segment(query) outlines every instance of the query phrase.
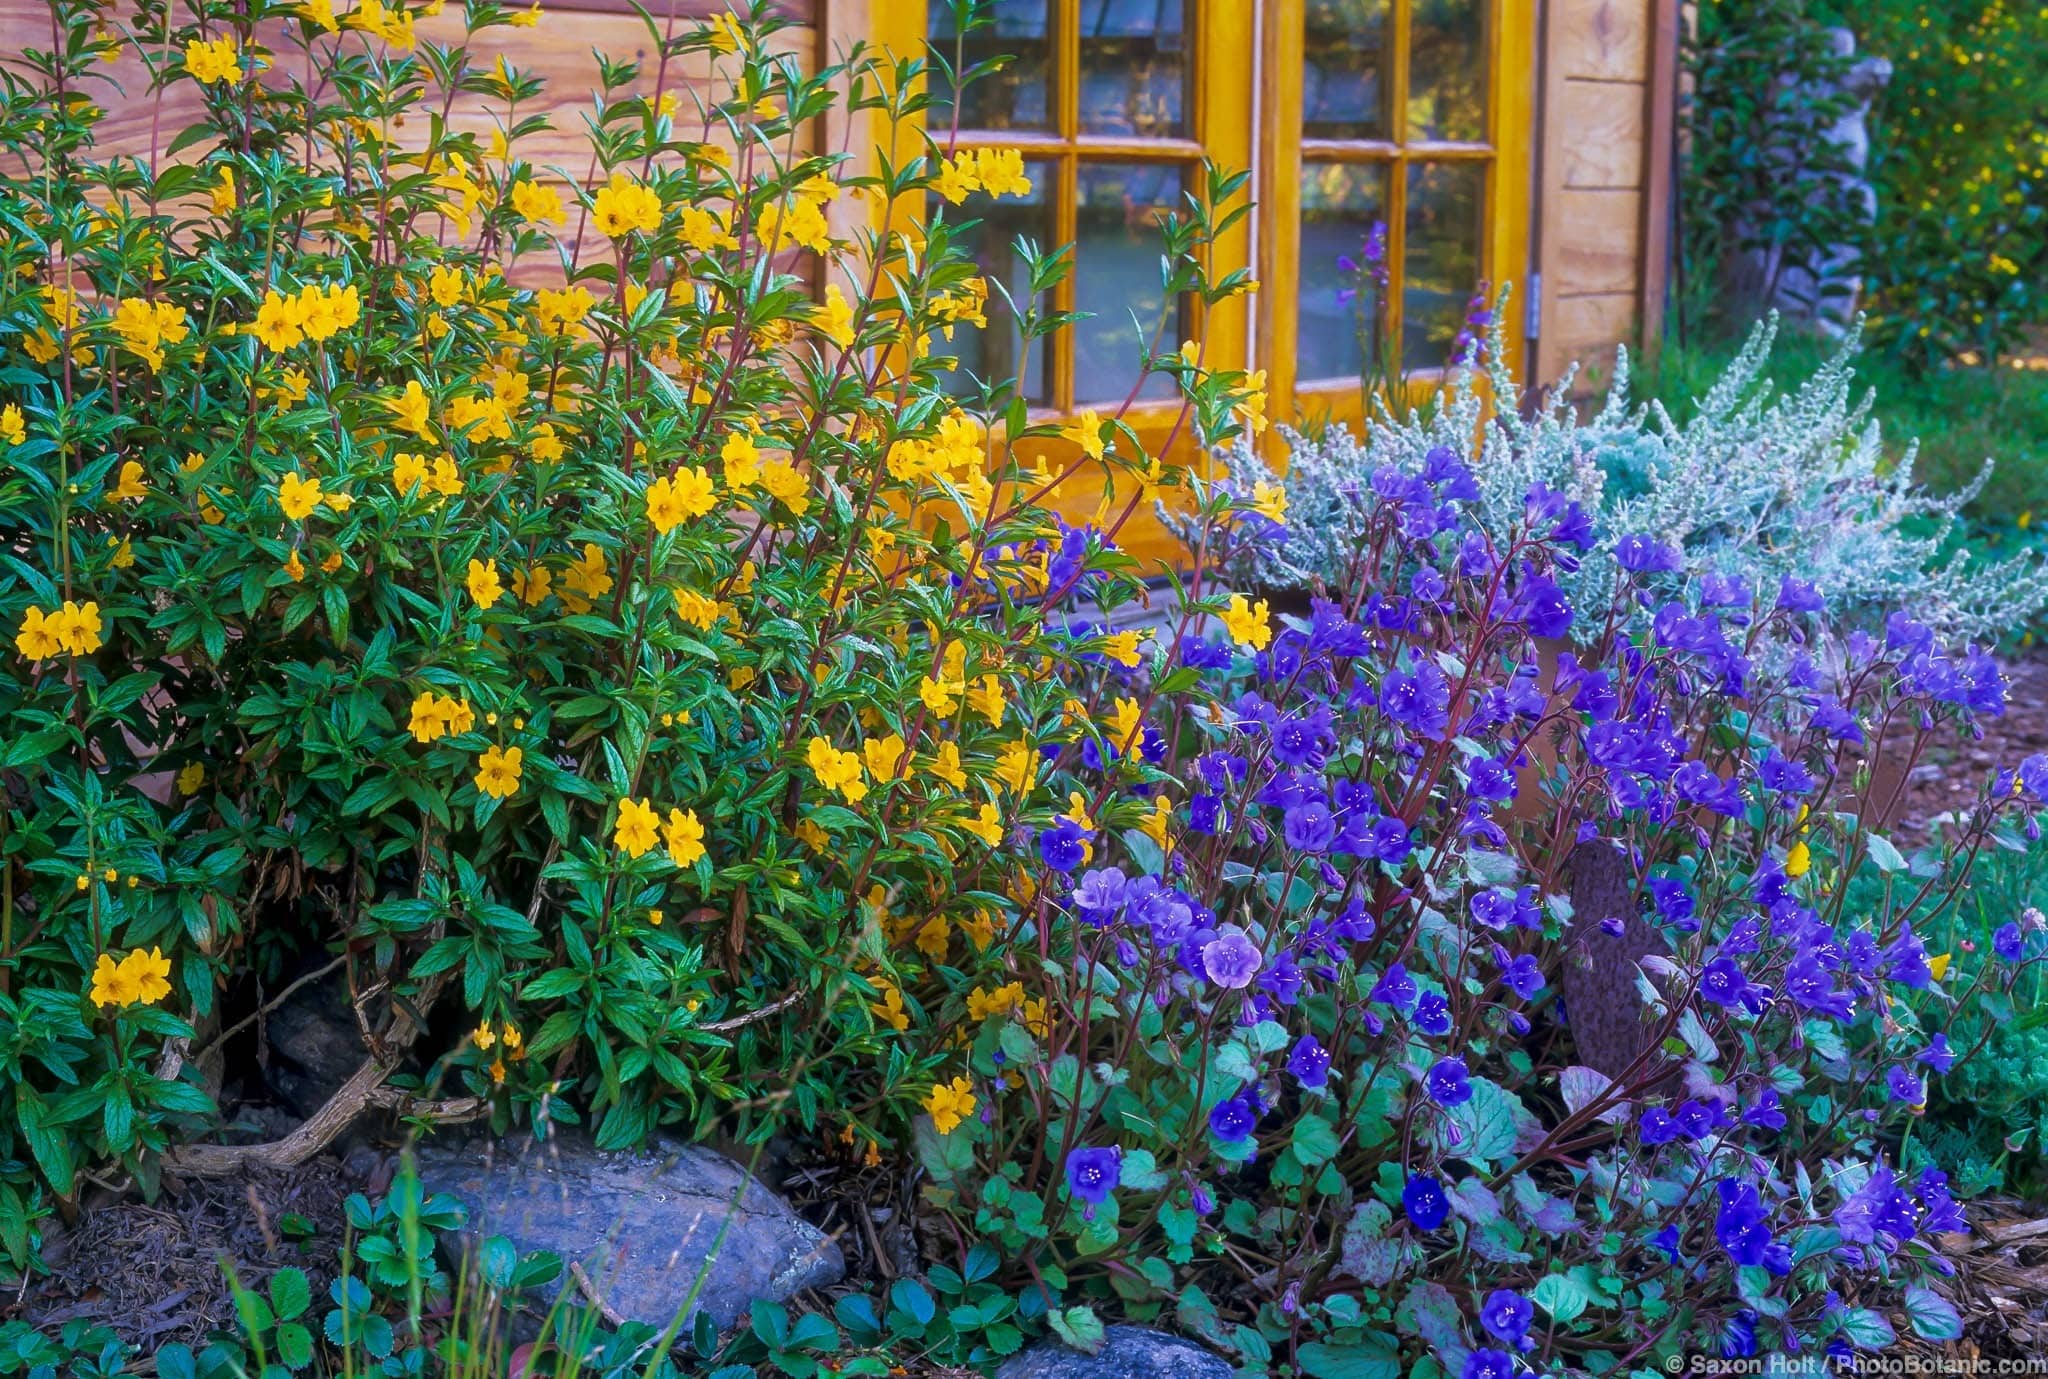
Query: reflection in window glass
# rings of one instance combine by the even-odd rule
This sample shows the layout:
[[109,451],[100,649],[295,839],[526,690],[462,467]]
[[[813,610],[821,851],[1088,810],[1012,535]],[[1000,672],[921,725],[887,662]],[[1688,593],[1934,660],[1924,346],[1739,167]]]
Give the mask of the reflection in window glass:
[[1180,137],[1187,133],[1185,117],[1188,76],[1188,0],[1080,0],[1079,129],[1085,134],[1154,138]]
[[[1033,241],[1041,253],[1057,244],[1057,227],[1053,207],[1058,175],[1054,164],[1037,162],[1025,164],[1034,189],[1027,197],[1007,195],[998,200],[981,193],[972,193],[958,209],[933,200],[933,213],[943,210],[955,225],[970,219],[978,223],[955,233],[955,241],[978,264],[987,283],[986,327],[957,326],[952,343],[934,339],[933,352],[954,354],[960,367],[943,378],[947,389],[960,397],[978,391],[976,382],[1001,381],[1018,376],[1018,352],[1023,348],[1018,323],[998,286],[1008,287],[1011,298],[1022,304],[1029,284],[1027,266],[1014,245],[1020,237]],[[1050,405],[1046,366],[1047,340],[1033,341],[1022,371],[1023,396],[1034,405]]]
[[[993,22],[974,26],[963,39],[958,38],[949,2],[935,0],[929,6],[930,36],[937,51],[960,70],[994,58],[1008,59],[999,71],[977,77],[968,84],[958,115],[958,128],[978,130],[1052,130],[1051,75],[1054,69],[1051,38],[1051,0],[989,0],[988,13]],[[933,84],[934,106],[927,117],[931,128],[942,129],[953,124],[953,90],[935,74]]]
[[1302,170],[1297,319],[1297,373],[1302,382],[1359,378],[1365,371],[1367,349],[1376,344],[1386,265],[1385,228],[1387,172],[1385,164],[1306,164]]
[[[1188,334],[1185,303],[1180,304],[1163,335],[1156,335],[1164,306],[1158,219],[1181,204],[1182,168],[1177,164],[1086,162],[1079,164],[1074,266],[1075,301],[1079,310],[1095,313],[1074,327],[1076,402],[1121,402],[1139,376],[1142,351],[1156,344],[1163,351],[1175,349]],[[1170,374],[1153,374],[1138,395],[1151,397],[1171,394],[1175,385]]]
[[1390,96],[1385,74],[1389,0],[1306,0],[1304,30],[1303,137],[1315,139],[1386,139],[1392,136],[1388,107]]
[[1410,22],[1411,57],[1409,65],[1408,138],[1430,140],[1477,141],[1485,139],[1485,92],[1486,68],[1484,0],[1413,0]]
[[1403,286],[1403,366],[1436,368],[1450,361],[1453,343],[1464,326],[1470,298],[1478,286],[1484,163],[1475,161],[1409,165]]

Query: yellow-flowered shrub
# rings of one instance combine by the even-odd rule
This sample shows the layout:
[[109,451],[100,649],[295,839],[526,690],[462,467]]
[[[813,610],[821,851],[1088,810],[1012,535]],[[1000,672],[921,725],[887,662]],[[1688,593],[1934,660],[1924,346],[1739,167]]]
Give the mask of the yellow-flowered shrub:
[[[614,1146],[655,1129],[810,1127],[865,1151],[927,1108],[950,1123],[973,1111],[953,1030],[1010,981],[1009,948],[1036,920],[1010,889],[1012,847],[1070,808],[1039,784],[1039,748],[1082,730],[1090,658],[1134,665],[1149,639],[1054,613],[1075,597],[1128,598],[1135,566],[1052,509],[1096,510],[1104,471],[995,379],[956,402],[947,339],[988,294],[946,223],[1029,184],[1014,154],[949,158],[921,135],[921,62],[868,52],[809,75],[782,53],[763,14],[692,31],[651,27],[641,61],[604,60],[581,182],[525,154],[545,126],[536,77],[467,46],[515,14],[490,4],[147,6],[56,0],[60,52],[24,57],[0,108],[0,448],[4,923],[0,923],[0,1240],[20,1256],[34,1220],[107,1159],[143,1178],[214,1115],[225,1034],[296,973],[332,961],[361,1013],[372,1083],[488,1098],[497,1127],[584,1117]],[[103,150],[95,65],[109,51],[148,62],[154,82],[124,104],[203,100],[204,116],[139,159]],[[1212,173],[1165,235],[1169,296],[1221,299],[1199,264],[1242,179]],[[1178,379],[1195,443],[1228,439],[1249,389],[1162,340],[1152,364]],[[1108,416],[1083,438],[1087,454],[1156,485],[1174,476]],[[850,106],[853,153],[806,154],[832,106]],[[1095,827],[1140,827],[1150,794],[1095,801]],[[1063,264],[1034,248],[1028,266],[1041,291]],[[490,122],[443,120],[458,97]],[[716,74],[679,100],[685,66]]]

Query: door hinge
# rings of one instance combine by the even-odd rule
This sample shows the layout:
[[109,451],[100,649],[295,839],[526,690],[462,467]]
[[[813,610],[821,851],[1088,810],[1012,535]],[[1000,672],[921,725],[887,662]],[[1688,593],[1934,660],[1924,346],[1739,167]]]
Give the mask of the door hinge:
[[1542,306],[1542,276],[1540,272],[1533,272],[1529,275],[1525,300],[1525,338],[1532,339],[1539,337]]

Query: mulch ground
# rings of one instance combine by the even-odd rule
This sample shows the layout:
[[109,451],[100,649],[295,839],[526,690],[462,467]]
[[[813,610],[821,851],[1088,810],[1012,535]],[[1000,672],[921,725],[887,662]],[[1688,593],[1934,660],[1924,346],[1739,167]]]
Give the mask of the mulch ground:
[[1895,825],[1899,842],[1917,845],[1930,840],[1936,820],[1974,803],[1994,771],[2015,766],[2027,755],[2048,751],[2048,651],[2034,650],[2005,659],[2003,666],[2008,682],[2007,710],[2001,717],[1983,721],[1984,735],[1981,741],[1949,737],[1933,742],[1908,778]]
[[322,1157],[290,1171],[253,1170],[246,1178],[192,1180],[152,1202],[117,1201],[85,1210],[72,1228],[51,1230],[44,1254],[51,1271],[0,1313],[13,1313],[51,1333],[75,1317],[106,1325],[146,1356],[171,1341],[203,1346],[211,1331],[236,1329],[230,1277],[250,1291],[263,1292],[273,1272],[295,1266],[306,1272],[318,1312],[324,1311],[343,1240],[343,1201],[357,1187],[338,1160]]

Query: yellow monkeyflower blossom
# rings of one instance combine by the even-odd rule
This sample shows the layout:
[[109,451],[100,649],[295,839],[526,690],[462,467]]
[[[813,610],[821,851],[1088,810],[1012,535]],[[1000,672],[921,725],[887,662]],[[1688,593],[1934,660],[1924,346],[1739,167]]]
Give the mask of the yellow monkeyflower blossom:
[[532,223],[558,225],[564,223],[564,211],[560,196],[553,188],[541,185],[529,179],[522,179],[512,187],[509,198],[513,210],[522,218]]
[[1799,840],[1787,852],[1784,864],[1785,875],[1792,878],[1803,876],[1811,868],[1811,853],[1808,843]]
[[1001,814],[995,803],[984,803],[976,816],[963,820],[963,826],[989,846],[994,847],[1001,843],[1003,834]]
[[863,775],[862,757],[853,752],[839,750],[825,738],[813,736],[807,744],[806,760],[821,788],[837,792],[851,802],[858,802],[866,796],[867,788]]
[[721,611],[717,601],[694,590],[679,588],[671,593],[678,616],[685,622],[707,631],[716,623]]
[[683,207],[679,217],[679,234],[684,243],[700,253],[709,253],[719,249],[736,250],[740,247],[738,239],[731,231],[727,217],[722,212],[696,207]]
[[962,763],[959,747],[955,742],[949,740],[941,743],[930,767],[931,774],[959,791],[965,789],[968,782]]
[[425,438],[429,435],[428,425],[430,402],[418,380],[410,380],[402,394],[387,404],[394,413],[394,424],[397,428]]
[[1163,852],[1170,853],[1173,849],[1174,843],[1169,831],[1172,818],[1172,808],[1169,798],[1163,794],[1154,796],[1152,812],[1141,819],[1139,826],[1142,832],[1156,843]]
[[120,469],[117,484],[107,492],[108,499],[115,501],[138,501],[147,496],[148,488],[144,478],[145,470],[139,461],[130,460],[123,463]]
[[0,409],[0,441],[4,441],[10,447],[20,445],[26,438],[25,417],[19,406],[11,403]]
[[140,1004],[151,1005],[158,1003],[173,990],[169,981],[171,965],[158,946],[146,951],[136,948],[116,964],[109,954],[100,954],[94,970],[91,997],[96,1006]]
[[664,843],[671,861],[679,868],[689,868],[708,854],[703,842],[705,832],[694,810],[671,809],[663,826]]
[[900,735],[892,733],[884,737],[867,739],[862,749],[869,773],[879,782],[885,782],[894,778],[906,750],[906,744]]
[[1268,622],[1268,603],[1262,599],[1254,606],[1242,595],[1232,595],[1228,606],[1221,616],[1229,634],[1237,644],[1262,651],[1270,642],[1273,633]]
[[230,82],[239,81],[243,74],[237,58],[237,44],[234,35],[229,34],[215,40],[195,39],[188,41],[185,48],[185,64],[188,74],[203,84],[225,81]]
[[652,189],[634,181],[623,173],[615,172],[607,185],[599,190],[593,202],[592,219],[599,232],[610,238],[620,239],[637,230],[650,235],[658,232],[663,217],[660,196]]
[[951,1083],[934,1085],[924,1105],[933,1118],[934,1128],[942,1135],[951,1133],[961,1123],[975,1112],[978,1103],[968,1079],[964,1076],[953,1079]]
[[468,564],[466,585],[469,595],[481,609],[489,609],[503,596],[504,589],[494,560],[480,561],[472,558]]
[[283,352],[302,342],[305,336],[306,299],[301,295],[287,296],[269,289],[259,309],[252,329],[264,346],[274,352]]
[[176,788],[181,795],[188,796],[195,795],[204,784],[206,776],[205,765],[200,762],[191,762],[182,767],[176,777]]
[[659,532],[665,534],[686,519],[705,515],[715,508],[715,485],[705,468],[682,465],[670,476],[657,478],[646,491],[646,503],[649,520]]
[[637,800],[627,797],[619,801],[614,837],[615,844],[630,857],[636,859],[655,847],[660,835],[659,818],[648,799]]
[[1106,445],[1102,437],[1102,420],[1093,409],[1084,410],[1060,432],[1065,438],[1078,443],[1089,459],[1100,461],[1106,456]]
[[1287,512],[1287,497],[1283,486],[1255,483],[1252,504],[1254,511],[1276,523],[1285,524]]
[[869,1003],[868,1008],[878,1021],[900,1032],[906,1032],[909,1027],[909,1018],[900,989],[890,982],[878,982],[882,996],[882,1001]]
[[281,478],[279,489],[279,504],[288,520],[303,521],[318,507],[322,499],[321,482],[318,476],[308,479],[294,472]]
[[768,493],[794,516],[801,519],[809,509],[808,484],[801,471],[787,459],[779,459],[763,465],[760,476],[760,484]]
[[816,318],[820,333],[842,348],[849,348],[854,344],[856,337],[854,312],[839,284],[833,283],[826,288],[825,301]]
[[438,740],[443,735],[467,733],[474,726],[474,711],[466,700],[450,696],[440,696],[429,690],[420,692],[411,704],[408,730],[417,742],[425,744]]
[[984,148],[975,151],[974,156],[977,177],[982,190],[994,198],[1007,195],[1024,196],[1031,194],[1033,186],[1025,170],[1021,151],[1014,148]]
[[523,752],[518,746],[502,749],[494,745],[486,749],[480,758],[473,782],[480,792],[502,799],[516,793],[520,787]]

